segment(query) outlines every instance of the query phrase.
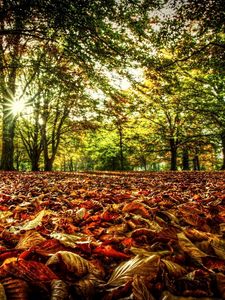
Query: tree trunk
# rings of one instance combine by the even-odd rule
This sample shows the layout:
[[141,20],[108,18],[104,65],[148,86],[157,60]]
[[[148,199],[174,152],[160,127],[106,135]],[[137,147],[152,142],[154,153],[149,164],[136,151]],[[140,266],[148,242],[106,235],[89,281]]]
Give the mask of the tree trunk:
[[120,169],[123,170],[124,170],[124,162],[123,147],[123,134],[122,129],[123,128],[119,127],[119,138],[120,154]]
[[14,164],[13,166],[14,158],[14,146],[15,126],[16,122],[14,117],[8,110],[6,105],[3,105],[3,121],[2,125],[3,129],[2,142],[2,150],[1,165],[1,169],[11,171],[9,170],[14,170]]
[[224,130],[221,134],[222,148],[222,163],[221,170],[225,170],[225,132]]
[[45,101],[44,106],[44,110],[42,116],[42,120],[43,122],[41,131],[44,156],[44,170],[47,171],[52,171],[53,167],[53,164],[57,153],[61,138],[62,132],[62,128],[66,119],[68,116],[70,111],[68,107],[64,107],[62,112],[59,106],[60,103],[59,98],[56,104],[56,111],[53,120],[51,124],[52,127],[51,132],[47,132],[47,122],[49,121],[49,117],[51,113],[49,105],[48,98],[46,98]]
[[39,171],[40,170],[39,167],[39,160],[40,156],[38,155],[34,155],[31,159],[31,165],[32,171]]
[[31,141],[29,138],[29,136],[27,137],[24,135],[22,130],[20,130],[20,135],[21,139],[29,157],[31,165],[31,170],[34,171],[39,171],[39,162],[42,150],[42,145],[38,143],[38,133],[37,135],[35,130],[34,129],[34,134]]
[[69,171],[72,172],[74,171],[74,167],[73,158],[70,158],[69,163]]
[[140,158],[142,166],[143,166],[145,172],[146,170],[147,172],[147,161],[145,157],[143,156],[140,157]]
[[170,138],[170,145],[171,159],[171,163],[170,170],[174,171],[177,170],[177,147],[176,142],[174,138]]
[[[20,57],[19,49],[20,43],[20,35],[18,34],[14,36],[13,35],[8,45],[9,50],[11,46],[11,51],[10,55],[6,54],[5,50],[3,48],[3,44],[2,36],[0,42],[0,65],[1,69],[0,78],[2,102],[3,107],[3,111],[2,132],[3,130],[2,139],[2,151],[1,164],[0,168],[3,170],[14,170],[14,139],[15,133],[16,119],[12,112],[10,108],[11,103],[15,100],[14,98],[16,90],[16,80]],[[11,16],[14,20],[14,29],[22,29],[22,19],[18,18],[15,11],[15,14]],[[9,71],[7,75],[2,71],[4,68],[6,64]],[[1,29],[5,29],[5,24],[2,19],[0,25]]]
[[47,158],[46,160],[45,158],[44,167],[44,171],[52,171],[53,167],[53,161],[55,161],[51,158]]
[[189,159],[189,154],[188,149],[184,148],[183,151],[182,160],[183,170],[190,170]]
[[199,171],[200,169],[199,155],[197,154],[196,153],[193,159],[193,168],[195,171]]

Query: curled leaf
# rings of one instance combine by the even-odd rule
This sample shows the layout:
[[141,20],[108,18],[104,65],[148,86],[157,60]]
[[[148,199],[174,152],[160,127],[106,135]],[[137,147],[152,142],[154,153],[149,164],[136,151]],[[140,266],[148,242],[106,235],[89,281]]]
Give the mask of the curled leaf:
[[214,254],[212,248],[210,244],[210,240],[204,240],[200,242],[195,242],[195,244],[200,250],[209,255],[213,255],[214,257]]
[[208,240],[209,236],[210,238],[210,233],[205,232],[198,230],[194,228],[189,228],[184,230],[185,235],[192,241],[199,241]]
[[82,207],[83,208],[78,209],[75,214],[75,219],[77,222],[82,221],[86,213],[86,208]]
[[63,300],[67,299],[68,295],[68,287],[66,283],[64,281],[55,279],[51,281],[51,300]]
[[36,215],[34,219],[24,224],[21,229],[24,230],[30,230],[35,228],[41,224],[42,222],[42,220],[46,213],[45,209],[43,210],[42,210]]
[[172,223],[179,224],[179,220],[177,219],[176,215],[170,212],[164,210],[162,211],[157,212],[157,216],[158,216],[168,223],[170,222]]
[[201,259],[202,258],[207,256],[207,254],[203,252],[198,248],[187,238],[183,232],[177,234],[178,238],[178,242],[182,250],[188,254],[191,257],[200,263],[202,262]]
[[118,234],[125,233],[128,229],[128,227],[126,223],[121,223],[123,224],[117,224],[109,227],[106,231],[106,233],[111,234]]
[[27,249],[31,247],[35,246],[45,241],[46,240],[42,235],[35,231],[27,231],[20,239],[18,243],[15,248],[18,249]]
[[176,277],[180,277],[187,273],[186,269],[180,265],[176,263],[165,259],[161,259],[161,260],[165,265],[170,275]]
[[221,259],[225,260],[225,240],[222,239],[215,236],[213,236],[215,237],[210,239],[210,244],[217,256]]
[[149,217],[149,213],[147,209],[143,203],[133,201],[133,202],[126,204],[125,205],[122,210],[124,212],[126,212],[135,213],[136,215],[140,215],[144,217]]
[[82,233],[76,234],[69,234],[58,232],[60,233],[54,232],[56,233],[51,233],[51,235],[50,236],[58,240],[62,244],[65,246],[73,248],[76,248],[76,245],[79,244],[88,244],[92,241],[91,237],[85,234],[80,234]]
[[99,254],[110,257],[125,259],[130,258],[130,255],[128,255],[122,252],[115,249],[110,245],[101,245],[97,247],[96,247],[93,252],[97,254]]
[[141,216],[137,215],[134,215],[133,218],[135,220],[139,220],[144,222],[148,224],[149,229],[154,232],[160,232],[162,229],[162,227],[156,222],[152,220],[150,220]]
[[6,259],[5,259],[1,266],[1,267],[14,261],[17,261],[19,259],[16,257],[10,257]]
[[47,281],[55,279],[58,279],[56,275],[45,265],[42,263],[34,261],[28,261],[24,260],[20,260],[12,261],[12,262],[5,264],[0,267],[0,277],[4,278],[5,277],[13,276],[28,281]]
[[98,279],[94,276],[91,274],[89,274],[89,275],[82,279],[76,282],[74,285],[75,290],[77,295],[83,299],[88,300],[92,300],[94,296],[96,291],[96,287],[101,284],[102,284],[102,281]]
[[112,286],[118,286],[122,285],[133,278],[134,275],[144,276],[148,276],[153,278],[157,275],[159,267],[159,256],[154,254],[152,255],[147,257],[143,257],[138,255],[131,259],[125,262],[122,262],[113,272],[110,278],[107,283],[107,285]]
[[139,276],[137,276],[135,275],[133,282],[132,281],[132,286],[133,296],[135,300],[154,300],[154,298],[152,294],[150,293],[149,288],[147,285],[147,284],[144,279],[146,278]]
[[[5,290],[5,293],[7,297],[7,299],[20,300],[28,300],[29,298],[29,287],[26,281],[19,279],[9,278],[5,278],[2,282],[3,285]],[[2,299],[1,297],[0,299]]]
[[56,264],[60,264],[66,267],[67,271],[74,273],[77,277],[81,277],[89,273],[92,267],[92,264],[88,261],[77,254],[67,251],[58,251],[56,254],[52,255],[46,263],[47,266],[55,265]]

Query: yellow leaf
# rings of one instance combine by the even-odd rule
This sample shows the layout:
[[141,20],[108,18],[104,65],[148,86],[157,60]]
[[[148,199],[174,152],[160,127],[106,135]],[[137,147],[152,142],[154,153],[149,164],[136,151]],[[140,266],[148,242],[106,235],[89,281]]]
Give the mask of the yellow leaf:
[[168,271],[170,275],[174,276],[175,277],[180,277],[187,273],[186,269],[180,265],[176,263],[165,259],[161,259],[161,261],[165,264]]
[[27,231],[20,239],[18,243],[15,248],[18,249],[27,249],[33,246],[35,246],[41,243],[46,240],[45,238],[41,236],[42,235],[37,232],[33,231]]
[[202,262],[201,258],[204,257],[208,256],[207,254],[203,252],[198,248],[187,238],[183,232],[177,234],[178,240],[178,242],[182,250],[186,253],[191,257],[200,263],[202,263]]
[[21,229],[24,230],[30,230],[35,228],[41,224],[42,222],[42,220],[46,213],[45,208],[44,210],[40,211],[33,220],[30,221],[24,224]]
[[59,264],[63,262],[67,269],[67,271],[74,273],[77,277],[81,277],[89,273],[92,266],[92,264],[87,260],[76,254],[72,252],[66,251],[58,251],[57,253],[52,255],[46,263],[47,266],[52,265]]
[[150,276],[150,274],[153,278],[157,275],[159,267],[159,256],[153,254],[153,255],[145,257],[140,256],[138,255],[131,259],[125,262],[122,262],[113,272],[107,284],[107,285],[112,286],[118,286],[122,285],[128,281],[133,278],[134,275],[145,276]]

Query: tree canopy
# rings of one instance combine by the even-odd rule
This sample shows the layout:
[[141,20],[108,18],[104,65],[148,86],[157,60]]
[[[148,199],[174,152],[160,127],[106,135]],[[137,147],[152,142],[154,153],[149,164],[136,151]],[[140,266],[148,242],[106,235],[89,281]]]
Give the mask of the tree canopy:
[[224,62],[225,50],[224,13],[224,1],[178,1],[98,0],[94,1],[50,0],[2,0],[0,16],[0,92],[2,128],[1,161],[1,169],[6,170],[68,170],[99,169],[111,170],[140,169],[148,170],[169,169],[176,170],[225,168]]

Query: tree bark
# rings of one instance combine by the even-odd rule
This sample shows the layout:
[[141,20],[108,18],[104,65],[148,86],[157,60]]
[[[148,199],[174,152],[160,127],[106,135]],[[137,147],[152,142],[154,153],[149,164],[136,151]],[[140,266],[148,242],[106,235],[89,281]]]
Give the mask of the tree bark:
[[[0,43],[0,64],[1,70],[0,77],[1,91],[3,112],[2,131],[3,131],[2,138],[2,150],[1,163],[0,168],[3,170],[14,170],[14,138],[15,134],[16,118],[10,109],[10,105],[14,100],[16,89],[16,80],[20,57],[20,50],[19,52],[20,40],[21,38],[19,34],[12,37],[8,45],[8,46],[12,48],[10,55],[6,55],[3,48],[3,41],[1,36]],[[15,19],[13,20],[14,24],[13,25],[14,29],[22,28],[22,20],[17,16],[16,13],[12,17]],[[1,30],[5,28],[5,24],[3,20],[1,20],[0,26]],[[6,63],[8,66],[8,72],[3,72]]]
[[40,170],[39,165],[39,160],[40,156],[36,154],[37,155],[34,155],[31,159],[31,167],[32,171],[38,171]]
[[193,168],[195,171],[199,171],[200,170],[200,166],[199,155],[197,154],[196,153],[193,159]]
[[53,157],[49,158],[45,158],[44,167],[44,171],[52,171],[53,167],[53,163],[54,159],[51,158]]
[[3,129],[2,142],[2,148],[1,165],[1,169],[9,171],[14,170],[14,164],[13,166],[14,160],[14,143],[15,129],[16,121],[14,117],[8,110],[6,105],[3,105],[3,121],[2,125]]
[[222,149],[222,163],[221,170],[225,170],[225,132],[224,130],[221,134]]
[[123,147],[123,132],[122,127],[117,128],[119,129],[119,138],[120,154],[120,167],[123,172],[124,169],[124,162]]
[[171,161],[170,170],[172,171],[176,171],[177,169],[177,149],[176,140],[174,138],[170,138],[170,145]]
[[41,142],[40,140],[39,142],[39,134],[37,121],[34,128],[34,132],[28,133],[30,134],[25,135],[21,129],[20,131],[20,135],[21,139],[29,157],[31,165],[31,170],[34,171],[39,171],[39,164],[40,158],[43,148]]
[[182,161],[183,170],[190,170],[189,159],[189,154],[188,149],[184,148],[183,150]]
[[53,164],[54,158],[53,160],[53,156],[49,157],[48,142],[47,137],[46,126],[46,122],[42,125],[44,125],[42,133],[42,138],[44,153],[44,171],[52,171]]

